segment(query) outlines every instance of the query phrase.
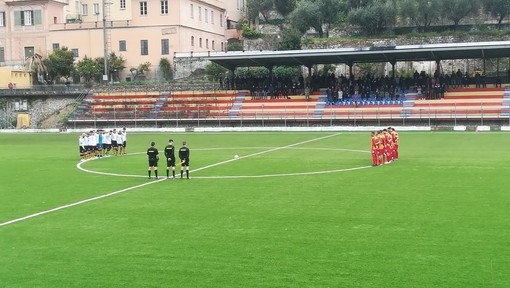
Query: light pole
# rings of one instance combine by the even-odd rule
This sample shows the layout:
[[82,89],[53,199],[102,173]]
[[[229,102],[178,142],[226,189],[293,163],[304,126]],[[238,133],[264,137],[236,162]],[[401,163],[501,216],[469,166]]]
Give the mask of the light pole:
[[108,43],[106,25],[106,19],[107,15],[106,14],[106,7],[107,3],[105,2],[108,0],[102,0],[103,10],[103,36],[104,44],[104,66],[103,81],[108,84]]

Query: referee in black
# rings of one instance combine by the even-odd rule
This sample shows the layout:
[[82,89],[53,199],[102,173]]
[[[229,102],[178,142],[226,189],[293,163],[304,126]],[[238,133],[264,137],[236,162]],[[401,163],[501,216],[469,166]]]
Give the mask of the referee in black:
[[151,179],[151,171],[154,170],[156,179],[158,179],[158,171],[157,169],[159,157],[157,148],[155,148],[155,142],[151,142],[151,147],[148,148],[147,151],[149,165],[148,172],[149,179]]
[[175,165],[176,161],[175,156],[175,148],[173,144],[173,140],[171,139],[170,139],[167,146],[166,146],[164,150],[164,154],[167,160],[166,175],[168,179],[169,177],[169,172],[171,166],[172,170],[173,179],[175,179]]
[[189,160],[190,152],[188,147],[186,141],[183,141],[182,147],[179,150],[179,157],[181,161],[181,179],[183,179],[183,174],[185,168],[186,170],[186,175],[188,180],[189,178]]

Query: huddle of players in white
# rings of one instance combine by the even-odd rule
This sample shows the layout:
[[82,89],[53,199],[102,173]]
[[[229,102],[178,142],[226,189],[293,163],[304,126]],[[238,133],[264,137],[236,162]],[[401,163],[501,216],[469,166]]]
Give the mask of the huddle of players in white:
[[126,154],[126,147],[127,135],[126,128],[118,131],[115,129],[107,131],[102,129],[92,130],[87,133],[83,133],[79,138],[79,148],[81,161],[94,157],[101,158],[110,156],[110,152],[113,148],[113,155],[117,156]]

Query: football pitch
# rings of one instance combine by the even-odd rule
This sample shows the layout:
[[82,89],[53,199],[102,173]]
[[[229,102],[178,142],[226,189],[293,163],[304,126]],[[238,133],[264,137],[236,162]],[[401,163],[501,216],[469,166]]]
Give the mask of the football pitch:
[[[77,134],[0,134],[0,287],[510,287],[510,133],[440,132],[400,132],[400,159],[389,165],[371,167],[370,133],[306,132],[293,133],[128,133],[128,154],[79,163]],[[151,141],[155,142],[161,156],[169,138],[174,139],[177,150],[185,139],[190,149],[190,179],[166,179],[164,158],[159,161],[159,180],[147,179],[147,149]]]

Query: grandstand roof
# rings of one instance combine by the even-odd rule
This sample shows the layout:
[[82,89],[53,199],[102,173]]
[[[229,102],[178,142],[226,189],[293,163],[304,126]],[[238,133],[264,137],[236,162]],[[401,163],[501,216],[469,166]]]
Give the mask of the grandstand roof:
[[230,69],[238,67],[261,66],[267,67],[284,65],[289,66],[310,66],[316,64],[361,63],[415,61],[427,61],[461,59],[482,59],[506,57],[510,57],[510,41],[499,41],[495,42],[454,43],[417,45],[389,46],[354,48],[320,49],[277,51],[245,51],[211,52],[204,58]]

